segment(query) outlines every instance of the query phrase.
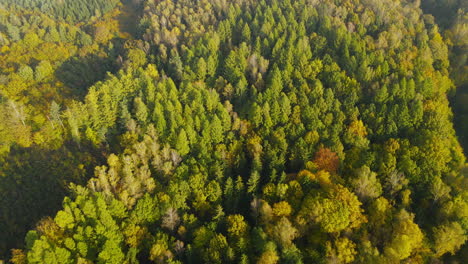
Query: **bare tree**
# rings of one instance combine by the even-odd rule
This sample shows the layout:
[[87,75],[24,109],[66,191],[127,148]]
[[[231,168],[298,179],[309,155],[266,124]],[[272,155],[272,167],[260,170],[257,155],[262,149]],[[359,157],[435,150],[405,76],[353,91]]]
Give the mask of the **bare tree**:
[[163,220],[161,226],[170,230],[173,231],[180,221],[180,219],[178,215],[177,210],[173,208],[169,208],[166,212],[163,218]]

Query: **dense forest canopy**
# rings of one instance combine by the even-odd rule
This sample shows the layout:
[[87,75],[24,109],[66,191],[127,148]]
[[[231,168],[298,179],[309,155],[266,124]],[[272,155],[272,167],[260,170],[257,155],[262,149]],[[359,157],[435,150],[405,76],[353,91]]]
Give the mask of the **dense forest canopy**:
[[30,10],[37,10],[45,14],[50,15],[57,19],[64,19],[70,22],[78,22],[85,21],[94,16],[99,16],[112,10],[119,2],[118,0],[2,0],[4,5],[13,9],[18,8],[22,8]]
[[468,167],[463,153],[466,113],[467,8],[463,1],[323,0],[177,0],[143,1],[69,0],[7,1],[0,8],[0,243],[0,257],[13,263],[408,263],[461,263],[468,258]]

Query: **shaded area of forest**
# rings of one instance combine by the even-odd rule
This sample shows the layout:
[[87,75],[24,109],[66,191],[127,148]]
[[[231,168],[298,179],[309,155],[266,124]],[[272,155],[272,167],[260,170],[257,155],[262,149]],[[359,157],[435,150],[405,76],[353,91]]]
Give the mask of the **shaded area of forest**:
[[25,229],[34,228],[36,223],[43,218],[54,213],[60,208],[63,197],[69,195],[69,183],[85,184],[94,170],[95,166],[103,161],[95,158],[101,156],[94,150],[78,149],[78,146],[65,147],[55,150],[49,150],[35,146],[28,148],[16,148],[12,149],[9,156],[1,160],[2,165],[0,171],[0,206],[1,210],[0,219],[0,235],[4,238],[0,244],[0,251],[5,252],[24,243]]
[[121,0],[122,4],[121,13],[119,16],[119,27],[121,32],[126,33],[133,37],[136,37],[139,29],[140,11],[142,8],[142,2],[133,0]]
[[468,89],[468,2],[462,0],[446,1],[425,0],[421,2],[423,11],[433,15],[438,24],[450,51],[450,74],[454,82],[457,87],[455,92],[450,94],[450,98],[454,113],[454,125],[459,139],[464,149],[466,157],[468,154]]
[[464,150],[465,156],[468,156],[468,97],[468,86],[459,86],[456,93],[451,99],[454,111],[454,121],[453,119],[455,129],[456,129],[459,140],[462,145]]

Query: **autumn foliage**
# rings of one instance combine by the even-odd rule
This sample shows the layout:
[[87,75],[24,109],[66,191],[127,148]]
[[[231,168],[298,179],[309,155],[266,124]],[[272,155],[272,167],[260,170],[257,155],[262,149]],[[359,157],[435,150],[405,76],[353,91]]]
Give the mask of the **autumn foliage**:
[[339,163],[340,163],[338,155],[334,152],[332,151],[328,148],[321,147],[315,154],[313,161],[316,164],[317,168],[321,170],[325,170],[331,173],[337,173],[339,167]]

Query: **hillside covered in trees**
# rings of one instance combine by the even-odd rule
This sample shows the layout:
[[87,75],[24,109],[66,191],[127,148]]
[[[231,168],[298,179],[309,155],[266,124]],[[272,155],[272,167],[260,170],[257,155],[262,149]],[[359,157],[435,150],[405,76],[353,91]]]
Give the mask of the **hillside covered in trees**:
[[0,258],[9,263],[237,263],[464,263],[468,258],[468,168],[463,149],[468,147],[468,12],[465,0],[233,0],[5,0],[0,3]]

